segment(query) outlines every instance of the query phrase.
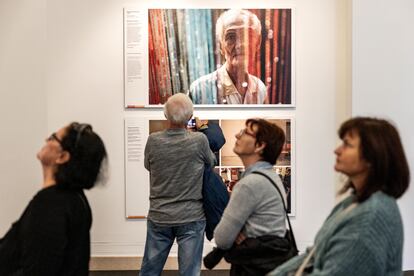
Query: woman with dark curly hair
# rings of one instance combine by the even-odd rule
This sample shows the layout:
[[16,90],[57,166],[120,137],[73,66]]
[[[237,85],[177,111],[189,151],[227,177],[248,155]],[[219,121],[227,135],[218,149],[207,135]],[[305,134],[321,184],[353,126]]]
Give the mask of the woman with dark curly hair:
[[90,252],[90,229],[92,221],[91,210],[83,190],[92,188],[102,179],[107,156],[104,144],[99,136],[93,131],[91,126],[87,124],[72,123],[52,134],[46,139],[45,144],[37,154],[43,170],[43,183],[42,188],[29,203],[19,220],[13,224],[11,228],[0,241],[0,275],[88,275]]

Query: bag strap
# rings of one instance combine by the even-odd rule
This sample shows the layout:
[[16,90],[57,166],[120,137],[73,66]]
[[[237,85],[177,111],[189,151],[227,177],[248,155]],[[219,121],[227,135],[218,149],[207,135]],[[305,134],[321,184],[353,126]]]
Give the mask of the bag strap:
[[268,179],[277,190],[282,200],[283,205],[288,223],[290,231],[291,240],[295,248],[297,249],[297,247],[293,231],[293,229],[291,225],[284,199],[282,194],[279,188],[275,182],[266,174],[262,172],[259,171],[255,171],[251,173],[254,174],[258,174],[263,176]]
[[294,276],[303,276],[306,268],[314,254],[316,250],[316,246],[313,246],[312,248],[299,267],[295,273]]

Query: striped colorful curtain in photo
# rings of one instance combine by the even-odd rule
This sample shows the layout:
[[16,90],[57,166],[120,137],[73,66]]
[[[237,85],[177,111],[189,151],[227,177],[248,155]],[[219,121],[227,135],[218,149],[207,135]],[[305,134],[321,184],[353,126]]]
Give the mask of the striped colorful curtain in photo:
[[[217,19],[224,10],[214,9],[149,9],[149,100],[150,104],[163,104],[173,94],[181,92],[188,93],[190,84],[199,77],[213,72],[225,62],[224,58],[220,52],[220,45],[215,36],[215,23]],[[260,50],[256,51],[253,44],[249,44],[249,52],[254,54],[249,55],[248,64],[248,72],[260,78],[266,85],[270,104],[292,104],[291,87],[291,9],[253,9],[249,11],[256,14],[262,24],[262,33]]]

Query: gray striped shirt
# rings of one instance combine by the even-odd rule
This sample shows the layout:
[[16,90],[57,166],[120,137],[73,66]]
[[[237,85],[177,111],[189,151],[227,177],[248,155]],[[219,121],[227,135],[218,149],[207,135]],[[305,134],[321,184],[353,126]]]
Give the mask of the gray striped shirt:
[[148,218],[155,223],[171,225],[174,224],[181,224],[205,219],[202,200],[202,185],[204,168],[205,164],[213,166],[215,158],[209,147],[207,138],[204,134],[197,132],[191,132],[185,129],[168,129],[163,131],[152,133],[148,138],[145,150],[145,168],[149,170],[150,174],[150,206]]

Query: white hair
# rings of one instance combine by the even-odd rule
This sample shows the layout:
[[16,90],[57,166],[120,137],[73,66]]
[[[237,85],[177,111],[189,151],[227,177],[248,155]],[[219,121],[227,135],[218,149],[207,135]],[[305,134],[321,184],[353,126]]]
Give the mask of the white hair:
[[168,99],[164,106],[164,113],[166,118],[171,122],[178,125],[186,125],[188,121],[193,115],[193,104],[191,100],[188,96],[183,93],[178,93],[168,98]]
[[218,42],[222,41],[225,30],[231,25],[237,24],[242,24],[255,30],[255,31],[259,37],[261,34],[261,23],[258,18],[255,14],[247,10],[239,9],[229,9],[220,15],[216,22],[216,38]]

